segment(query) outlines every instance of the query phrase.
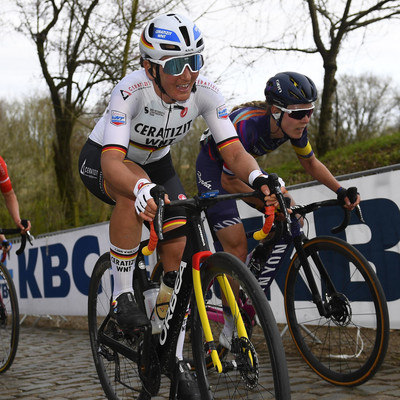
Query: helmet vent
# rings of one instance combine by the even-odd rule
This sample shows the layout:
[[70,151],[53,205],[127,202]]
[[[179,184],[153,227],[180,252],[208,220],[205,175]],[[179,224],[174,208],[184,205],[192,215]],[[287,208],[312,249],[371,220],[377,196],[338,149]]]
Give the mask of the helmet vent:
[[163,50],[170,51],[179,51],[182,49],[179,46],[170,44],[160,44],[160,46]]
[[197,43],[196,47],[198,48],[202,46],[203,46],[203,39],[201,38]]
[[[289,89],[289,94],[296,99],[300,99],[300,97],[292,91],[290,90]],[[302,92],[304,95],[303,91]]]
[[151,23],[148,30],[149,32],[150,37],[155,37],[153,36],[154,32],[154,23]]
[[187,28],[186,26],[183,26],[179,27],[179,28],[185,41],[187,47],[188,46],[189,48],[190,44],[190,39]]

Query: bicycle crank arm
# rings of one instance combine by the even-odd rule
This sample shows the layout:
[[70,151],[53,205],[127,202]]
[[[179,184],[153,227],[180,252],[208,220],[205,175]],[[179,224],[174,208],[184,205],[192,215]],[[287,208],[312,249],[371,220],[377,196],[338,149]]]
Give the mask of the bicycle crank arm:
[[119,342],[119,341],[112,338],[103,332],[99,331],[99,345],[103,344],[107,346],[113,350],[114,351],[119,353],[133,361],[133,362],[138,363],[139,359],[138,352],[134,350]]

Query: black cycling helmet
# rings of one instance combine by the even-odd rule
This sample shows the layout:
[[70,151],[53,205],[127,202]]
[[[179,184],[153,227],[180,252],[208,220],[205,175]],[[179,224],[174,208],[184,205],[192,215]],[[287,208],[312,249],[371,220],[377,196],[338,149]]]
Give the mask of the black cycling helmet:
[[295,72],[282,72],[277,74],[268,80],[264,93],[268,104],[287,108],[288,105],[295,104],[304,104],[313,103],[317,98],[317,90],[313,81],[306,76]]

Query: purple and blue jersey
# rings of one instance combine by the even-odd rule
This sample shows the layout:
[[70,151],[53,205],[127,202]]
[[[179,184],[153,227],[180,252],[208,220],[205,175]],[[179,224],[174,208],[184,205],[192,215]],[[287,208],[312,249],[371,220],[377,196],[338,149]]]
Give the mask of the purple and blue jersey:
[[[281,138],[275,138],[271,137],[270,115],[265,109],[256,107],[245,107],[233,111],[229,116],[236,130],[240,141],[247,152],[256,158],[257,157],[270,153],[289,140],[296,154],[301,158],[309,158],[314,154],[308,139],[307,128],[304,129],[302,136],[298,139],[293,139],[285,135]],[[210,131],[202,136],[201,141],[201,149],[196,162],[197,187],[200,193],[218,189],[220,193],[226,193],[221,184],[221,173],[233,174],[224,163],[219,151],[219,147],[215,142]],[[208,210],[208,217],[215,231],[240,222],[239,216],[236,205],[236,201],[231,201],[230,203],[226,202],[219,203]]]

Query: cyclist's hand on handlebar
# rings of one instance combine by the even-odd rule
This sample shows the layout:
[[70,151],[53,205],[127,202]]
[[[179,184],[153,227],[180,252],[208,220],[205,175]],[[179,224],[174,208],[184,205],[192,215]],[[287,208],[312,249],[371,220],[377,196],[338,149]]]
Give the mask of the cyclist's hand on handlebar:
[[[263,199],[267,206],[273,206],[277,208],[279,207],[279,202],[275,194],[281,195],[286,192],[285,186],[285,182],[275,174],[263,175],[265,174],[259,176],[254,180],[253,184],[253,188],[263,193],[265,196]],[[291,212],[288,208],[288,212],[291,213]]]
[[349,210],[353,210],[355,207],[359,205],[360,201],[360,196],[358,192],[356,187],[351,187],[347,189],[341,187],[336,191],[337,195],[337,198],[339,201],[343,206],[345,208]]
[[[134,194],[136,198],[135,205],[136,212],[140,216],[145,220],[149,222],[153,220],[157,212],[157,205],[155,200],[153,196],[155,196],[157,192],[161,187],[165,194],[165,190],[160,186],[150,182],[146,179],[141,179],[135,184]],[[167,195],[165,195],[164,200],[167,205],[170,202]]]
[[2,241],[2,249],[3,253],[7,253],[11,250],[12,246],[11,242],[7,241],[9,240],[6,240],[6,239]]
[[21,229],[21,234],[25,234],[29,231],[31,230],[31,222],[28,220],[20,220],[18,224],[17,222],[17,227]]

